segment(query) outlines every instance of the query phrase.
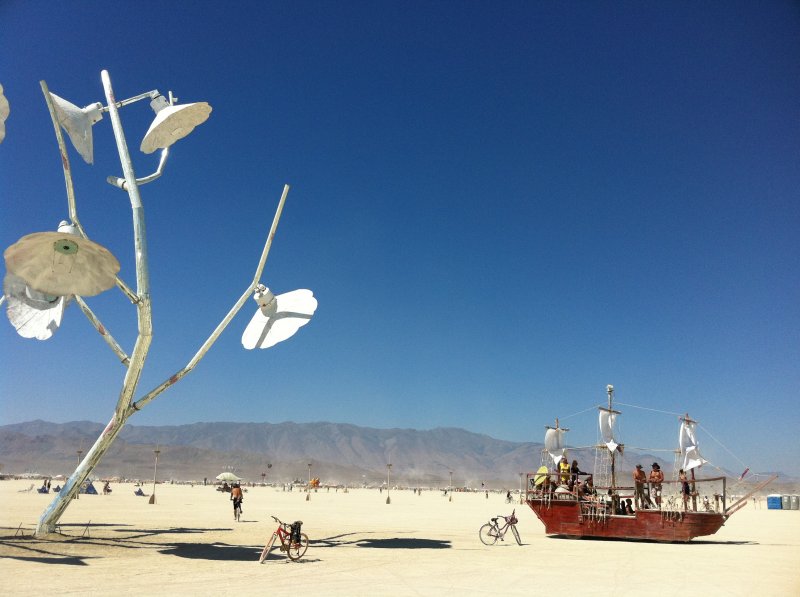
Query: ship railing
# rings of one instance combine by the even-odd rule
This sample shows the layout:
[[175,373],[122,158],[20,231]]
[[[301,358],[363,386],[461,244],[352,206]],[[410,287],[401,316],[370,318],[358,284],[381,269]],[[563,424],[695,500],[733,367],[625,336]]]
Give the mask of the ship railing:
[[593,475],[585,473],[567,475],[556,472],[540,473],[527,473],[526,490],[526,499],[567,500],[575,501],[580,499],[584,499],[596,493],[591,480]]
[[[639,508],[646,510],[658,510],[667,511],[721,513],[725,511],[726,503],[726,477],[692,478],[685,481],[688,485],[688,492],[684,492],[684,482],[680,480],[665,480],[659,484],[648,482],[644,484],[644,502]],[[603,487],[597,489],[613,496],[620,501],[630,499],[635,500],[636,488],[632,485],[617,485],[612,487]]]
[[[650,509],[701,512],[724,513],[726,508],[726,477],[712,477],[690,479],[686,481],[690,487],[688,493],[684,493],[683,480],[665,480],[658,485],[647,482],[644,489],[644,509]],[[619,502],[635,498],[635,489],[634,485],[592,486],[590,474],[564,475],[558,472],[538,473],[527,473],[526,489],[525,496],[526,500],[542,500],[547,501],[560,500],[593,502],[597,496],[608,500],[613,512]]]

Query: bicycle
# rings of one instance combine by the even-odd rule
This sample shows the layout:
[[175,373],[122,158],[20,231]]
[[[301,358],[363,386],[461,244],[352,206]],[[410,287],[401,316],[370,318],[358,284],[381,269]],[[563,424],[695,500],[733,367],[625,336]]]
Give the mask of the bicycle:
[[234,516],[236,521],[239,522],[240,520],[241,515],[242,511],[241,504],[241,500],[234,500]]
[[272,535],[271,539],[265,546],[259,558],[259,563],[263,563],[267,558],[277,539],[280,541],[280,551],[284,551],[289,559],[293,561],[299,560],[305,553],[308,547],[309,540],[306,534],[301,532],[302,521],[296,521],[292,524],[284,523],[276,517],[272,516],[273,520],[277,522],[278,526]]
[[[479,537],[482,543],[486,545],[494,545],[499,538],[502,542],[506,533],[510,529],[518,545],[522,545],[520,536],[516,526],[518,520],[515,515],[515,509],[510,516],[497,515],[498,517],[491,518],[489,523],[483,525],[479,530]],[[501,526],[497,521],[502,518],[505,523]]]

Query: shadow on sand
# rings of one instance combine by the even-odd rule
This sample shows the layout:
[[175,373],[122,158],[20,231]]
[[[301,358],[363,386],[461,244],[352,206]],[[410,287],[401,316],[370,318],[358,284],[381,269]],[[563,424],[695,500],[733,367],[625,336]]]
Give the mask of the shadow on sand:
[[[209,544],[199,543],[177,542],[168,540],[156,541],[142,541],[146,537],[153,537],[176,534],[181,535],[230,530],[229,528],[190,528],[180,527],[165,529],[114,529],[121,533],[126,533],[126,537],[112,538],[91,536],[91,528],[122,526],[109,523],[94,525],[71,524],[62,526],[89,529],[87,536],[78,536],[61,533],[54,533],[44,540],[31,535],[16,537],[0,537],[0,558],[5,559],[50,564],[80,566],[87,565],[88,560],[106,557],[115,549],[125,550],[134,549],[153,549],[165,554],[194,559],[257,561],[261,547],[247,547],[213,543]],[[98,548],[102,549],[103,555],[98,555]]]
[[409,538],[389,538],[385,539],[368,539],[360,540],[355,543],[357,547],[392,549],[446,549],[451,548],[451,543],[448,541],[429,539]]
[[177,543],[165,549],[160,549],[159,552],[166,555],[173,555],[177,557],[192,559],[200,559],[216,561],[250,561],[257,562],[262,547],[254,547],[231,545],[223,543],[212,543],[208,544],[198,543]]
[[154,529],[119,529],[119,533],[132,533],[126,539],[128,540],[151,536],[165,535],[170,534],[196,534],[210,532],[231,531],[232,527],[210,528],[197,528],[175,527],[167,529],[162,528]]
[[349,533],[326,538],[310,540],[310,546],[317,547],[336,547],[346,545],[369,548],[398,549],[447,549],[452,547],[450,541],[432,539],[416,538],[363,538],[364,533]]

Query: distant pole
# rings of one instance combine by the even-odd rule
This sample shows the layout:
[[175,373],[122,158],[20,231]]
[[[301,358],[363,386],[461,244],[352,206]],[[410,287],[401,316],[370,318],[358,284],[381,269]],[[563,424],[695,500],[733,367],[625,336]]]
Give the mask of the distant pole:
[[262,485],[265,485],[265,482],[266,472],[262,472],[261,474],[262,478]]
[[522,484],[523,472],[519,472],[520,484],[520,504],[524,503],[523,502],[523,486]]
[[387,493],[386,504],[390,504],[391,502],[389,493],[390,491],[390,473],[392,465],[391,463],[387,464]]
[[157,470],[158,460],[160,452],[160,448],[159,450],[158,447],[154,450],[155,457],[154,474],[153,491],[148,503],[152,504],[156,504],[156,488]]
[[311,471],[312,463],[308,463],[308,481],[307,492],[306,501],[310,501],[311,485]]
[[449,502],[452,502],[452,494],[453,486],[452,479],[453,471],[449,471],[450,480],[449,483]]

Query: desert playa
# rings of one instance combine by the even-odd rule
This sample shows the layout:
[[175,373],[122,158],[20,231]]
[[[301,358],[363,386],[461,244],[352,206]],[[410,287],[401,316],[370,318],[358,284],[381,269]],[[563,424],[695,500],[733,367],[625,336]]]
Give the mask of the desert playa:
[[[72,503],[62,518],[61,535],[44,541],[31,536],[37,519],[53,496],[27,492],[31,481],[1,481],[0,562],[5,586],[26,591],[45,589],[62,594],[206,594],[225,590],[247,595],[286,591],[344,595],[440,595],[448,593],[528,595],[566,592],[584,595],[800,595],[800,512],[757,509],[750,504],[732,517],[716,535],[684,544],[665,544],[547,538],[541,524],[527,505],[506,505],[504,494],[454,493],[451,500],[438,490],[391,490],[391,504],[386,504],[387,493],[372,489],[319,490],[310,494],[271,487],[247,488],[241,522],[234,522],[229,498],[212,487],[158,484],[155,504],[135,495],[132,484],[114,484],[110,495],[83,495]],[[257,558],[275,526],[270,514],[287,521],[302,520],[311,545],[300,562],[291,562],[276,549],[262,565]],[[492,516],[509,513],[516,506],[523,546],[516,545],[509,534],[506,542],[489,547],[478,541],[478,528]]]

